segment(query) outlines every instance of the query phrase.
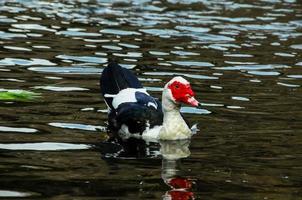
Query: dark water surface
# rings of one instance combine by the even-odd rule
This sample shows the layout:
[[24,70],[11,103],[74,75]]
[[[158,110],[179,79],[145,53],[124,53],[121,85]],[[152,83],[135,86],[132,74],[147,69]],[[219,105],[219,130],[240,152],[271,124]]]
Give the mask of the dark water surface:
[[[269,0],[251,1],[243,0],[211,1],[179,0],[153,1],[149,0],[119,1],[100,0],[30,1],[0,1],[0,91],[23,90],[39,93],[40,97],[33,101],[0,100],[0,198],[63,199],[168,199],[172,196],[181,199],[271,199],[277,200],[302,199],[302,105],[301,101],[302,69],[302,3],[294,0]],[[152,95],[160,97],[163,84],[175,75],[182,75],[191,82],[204,109],[183,108],[183,112],[190,122],[199,124],[200,131],[193,137],[189,147],[189,142],[178,144],[155,144],[146,150],[147,154],[138,158],[114,157],[117,147],[105,143],[106,105],[100,96],[98,80],[101,72],[108,60],[114,56],[125,67],[134,71]],[[182,190],[172,189],[177,187],[187,188]],[[174,185],[170,182],[171,178],[175,181]]]

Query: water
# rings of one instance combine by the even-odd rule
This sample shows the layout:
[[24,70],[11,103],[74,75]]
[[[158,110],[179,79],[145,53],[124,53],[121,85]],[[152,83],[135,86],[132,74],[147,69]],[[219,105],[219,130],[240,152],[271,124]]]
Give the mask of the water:
[[[75,199],[166,199],[172,198],[189,199],[302,199],[302,156],[301,152],[302,138],[302,113],[301,92],[302,78],[301,2],[293,0],[277,1],[206,1],[175,1],[102,1],[76,0],[62,1],[0,1],[0,92],[22,91],[20,95],[2,94],[0,104],[0,198]],[[188,79],[203,105],[202,109],[184,107],[182,111],[191,124],[198,123],[199,130],[192,140],[178,143],[141,145],[141,151],[131,157],[121,154],[119,145],[113,145],[105,142],[107,137],[105,132],[107,113],[105,104],[99,93],[99,77],[109,58],[116,58],[121,65],[134,71],[151,94],[160,98],[163,84],[176,75],[181,75]],[[35,93],[35,98],[28,98],[30,91]]]

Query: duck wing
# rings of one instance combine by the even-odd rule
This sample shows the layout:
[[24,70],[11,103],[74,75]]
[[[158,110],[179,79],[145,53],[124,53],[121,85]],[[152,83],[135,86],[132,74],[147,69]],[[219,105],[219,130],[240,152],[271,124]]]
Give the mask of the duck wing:
[[101,92],[109,108],[113,109],[112,101],[114,96],[114,95],[118,94],[121,90],[128,88],[138,88],[136,89],[143,88],[143,87],[136,76],[129,70],[122,67],[116,63],[114,62],[110,62],[107,67],[103,70],[100,81],[100,84]]
[[134,102],[128,103],[124,103],[120,105],[117,110],[117,114],[116,118],[117,124],[120,127],[125,126],[123,127],[128,129],[122,131],[127,131],[131,134],[142,134],[145,130],[153,127],[158,125],[162,125],[163,121],[163,116],[162,107],[159,101],[148,95],[144,93],[136,92],[137,102],[133,103]]

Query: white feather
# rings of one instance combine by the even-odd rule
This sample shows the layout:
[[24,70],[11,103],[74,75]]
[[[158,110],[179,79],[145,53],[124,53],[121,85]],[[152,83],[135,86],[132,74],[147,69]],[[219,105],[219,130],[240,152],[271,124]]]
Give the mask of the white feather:
[[115,109],[117,109],[119,105],[123,103],[127,103],[129,102],[133,103],[137,102],[135,94],[137,92],[141,92],[146,94],[149,95],[146,90],[147,89],[142,88],[138,89],[134,88],[128,88],[121,90],[113,99],[112,104]]
[[107,98],[113,98],[117,95],[115,94],[104,94],[104,97]]
[[154,127],[150,129],[151,128],[148,128],[144,131],[142,135],[142,139],[143,139],[149,142],[155,142],[159,140],[159,134],[162,127],[163,126],[154,126]]
[[124,140],[126,140],[130,138],[131,137],[140,139],[141,137],[142,136],[138,133],[130,133],[127,125],[123,124],[120,129],[119,132],[118,131],[120,137]]
[[177,76],[173,78],[165,85],[170,85],[172,83],[176,81],[184,84],[189,84],[189,82],[187,80],[180,76]]
[[148,106],[147,104],[148,107],[151,106],[155,108],[156,110],[157,108],[157,104],[156,104],[152,102],[148,102]]

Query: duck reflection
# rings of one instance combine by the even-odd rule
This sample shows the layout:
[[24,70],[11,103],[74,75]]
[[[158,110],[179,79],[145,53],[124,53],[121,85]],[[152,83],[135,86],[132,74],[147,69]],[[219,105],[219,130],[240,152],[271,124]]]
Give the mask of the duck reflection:
[[103,158],[113,158],[118,159],[129,158],[136,159],[151,158],[158,157],[158,152],[159,146],[158,142],[146,142],[145,140],[134,138],[130,138],[126,140],[108,140],[107,142],[103,142],[95,146],[100,150]]
[[181,169],[181,159],[190,156],[189,144],[190,146],[190,140],[179,140],[177,141],[160,141],[160,152],[162,156],[162,171],[161,176],[163,180],[171,189],[165,193],[162,200],[190,200],[194,199],[194,194],[191,190],[192,186],[192,180],[186,177]]
[[[152,159],[162,157],[162,165],[161,176],[165,184],[167,184],[170,188],[163,196],[163,200],[191,200],[195,199],[192,190],[193,181],[185,175],[184,171],[181,168],[182,165],[181,160],[190,156],[190,149],[189,151],[190,140],[159,141],[157,142],[147,142],[143,140],[135,139],[131,139],[129,140],[116,142],[111,141],[111,142],[104,143],[98,147],[101,150],[103,159],[109,161],[120,159],[130,158],[139,160],[142,158],[146,161],[144,158],[150,158]],[[111,166],[114,163],[110,162]]]

